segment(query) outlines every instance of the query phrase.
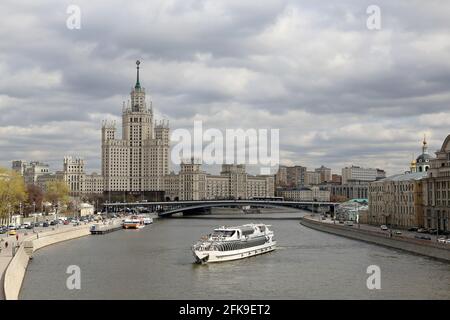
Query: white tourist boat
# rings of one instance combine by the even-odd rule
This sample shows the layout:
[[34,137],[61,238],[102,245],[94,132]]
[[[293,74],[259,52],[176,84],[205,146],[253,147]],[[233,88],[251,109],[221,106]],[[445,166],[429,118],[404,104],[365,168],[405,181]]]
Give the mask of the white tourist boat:
[[222,227],[214,229],[213,233],[203,238],[191,247],[197,263],[220,262],[241,259],[269,252],[276,249],[276,243],[273,231],[269,230],[270,225],[260,224],[245,224],[245,225],[234,227]]
[[136,216],[132,216],[132,217],[125,219],[123,223],[123,228],[126,229],[139,229],[144,228],[145,224],[144,223],[144,219]]

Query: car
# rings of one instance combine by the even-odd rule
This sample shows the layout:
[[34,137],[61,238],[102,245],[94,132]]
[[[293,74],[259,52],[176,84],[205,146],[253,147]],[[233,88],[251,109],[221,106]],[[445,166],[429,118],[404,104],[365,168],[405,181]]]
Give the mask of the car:
[[450,244],[450,238],[446,240],[446,244]]
[[420,233],[425,233],[428,231],[426,229],[422,228],[418,228],[417,232]]
[[432,234],[436,234],[437,232],[437,230],[435,229],[430,229],[429,228],[428,233]]
[[400,235],[403,233],[399,230],[395,230],[394,233],[396,235]]
[[437,242],[440,243],[444,243],[444,245],[447,241],[447,239],[445,237],[441,237],[437,239]]
[[0,230],[0,234],[5,234],[7,232],[7,228],[5,227],[1,227]]
[[53,220],[51,222],[50,220],[50,225],[53,226],[57,224],[57,222]]
[[427,235],[422,235],[422,234],[420,235],[415,235],[416,240],[417,239],[426,240],[431,240],[431,237]]
[[38,223],[37,221],[35,224],[34,222],[34,227],[39,227],[40,225],[39,221]]
[[388,227],[386,225],[382,225],[380,226],[381,230],[386,231],[388,230]]
[[11,229],[8,231],[8,235],[11,236],[18,234],[17,233],[16,229]]
[[413,231],[413,232],[418,230],[418,228],[416,227],[412,227],[407,230],[409,231]]
[[28,229],[33,229],[33,224],[27,224],[25,228]]
[[49,227],[49,223],[47,222],[43,222],[42,227]]
[[63,225],[68,225],[69,223],[68,219],[67,221],[66,219],[63,223]]
[[353,226],[353,221],[346,221],[345,224],[347,226]]

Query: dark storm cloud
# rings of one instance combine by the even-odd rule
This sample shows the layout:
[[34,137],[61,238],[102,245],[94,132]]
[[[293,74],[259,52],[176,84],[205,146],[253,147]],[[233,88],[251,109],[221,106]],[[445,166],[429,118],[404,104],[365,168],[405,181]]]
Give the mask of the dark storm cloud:
[[0,131],[1,163],[5,165],[14,158],[46,160],[58,167],[64,154],[82,155],[87,160],[89,168],[99,168],[101,119],[120,119],[122,101],[126,100],[135,80],[134,60],[141,59],[141,79],[157,115],[171,120],[171,128],[191,127],[194,118],[203,120],[207,127],[280,128],[283,161],[290,164],[297,163],[313,167],[323,163],[336,170],[352,163],[367,166],[383,166],[392,172],[406,169],[412,154],[420,152],[420,140],[425,132],[429,136],[431,151],[437,149],[448,132],[450,117],[450,46],[448,16],[450,5],[447,1],[376,1],[382,13],[382,30],[373,32],[366,28],[366,9],[373,1],[292,1],[288,0],[252,1],[127,1],[115,0],[104,3],[83,0],[77,2],[81,10],[81,30],[66,29],[67,7],[73,1],[19,1],[5,0],[0,3]]

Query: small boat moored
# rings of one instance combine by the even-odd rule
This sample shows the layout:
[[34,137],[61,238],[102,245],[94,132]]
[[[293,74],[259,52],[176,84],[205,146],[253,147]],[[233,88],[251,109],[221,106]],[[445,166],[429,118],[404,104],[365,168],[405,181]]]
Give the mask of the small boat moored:
[[143,219],[144,225],[148,225],[153,223],[153,218],[149,217],[144,217]]
[[276,243],[273,231],[269,230],[270,225],[260,224],[247,224],[242,226],[232,227],[222,227],[214,229],[213,233],[203,238],[192,246],[193,255],[197,263],[217,262],[235,260],[270,252],[276,249]]

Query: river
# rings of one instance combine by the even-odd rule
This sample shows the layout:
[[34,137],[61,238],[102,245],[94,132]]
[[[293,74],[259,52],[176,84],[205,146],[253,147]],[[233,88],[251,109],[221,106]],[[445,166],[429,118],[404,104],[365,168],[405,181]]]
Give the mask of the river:
[[[28,267],[21,292],[20,299],[450,299],[450,265],[436,260],[320,232],[303,227],[295,220],[232,220],[225,217],[221,219],[161,219],[141,230],[123,230],[103,235],[89,236],[47,247],[36,252]],[[262,222],[272,225],[279,247],[276,251],[251,258],[225,263],[201,265],[194,264],[190,248],[191,244],[216,226],[243,224],[251,221]],[[366,272],[369,265],[379,266],[381,273],[381,289],[368,290],[366,283],[369,276]],[[66,280],[70,275],[65,272],[70,265],[79,266],[81,273],[81,289],[68,290]]]

